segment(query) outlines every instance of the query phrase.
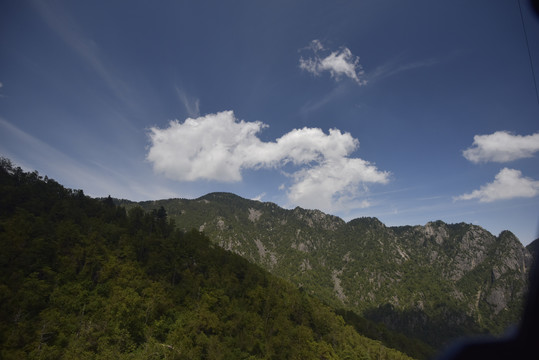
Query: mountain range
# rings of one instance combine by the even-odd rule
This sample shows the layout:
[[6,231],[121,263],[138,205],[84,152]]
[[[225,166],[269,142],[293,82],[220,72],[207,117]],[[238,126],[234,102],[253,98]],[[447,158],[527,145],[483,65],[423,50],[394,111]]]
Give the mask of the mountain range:
[[[361,359],[409,360],[409,356],[359,333],[331,308],[314,297],[238,255],[212,244],[207,236],[198,231],[180,231],[167,217],[163,208],[145,213],[138,205],[128,211],[114,204],[112,198],[96,199],[86,196],[82,190],[67,189],[53,180],[15,167],[6,159],[0,158],[0,293],[0,359],[130,359]],[[415,348],[416,358],[424,358],[422,349]]]
[[385,324],[388,328],[418,339],[437,349],[462,336],[478,334],[501,334],[519,321],[527,284],[527,275],[532,262],[532,255],[510,231],[504,231],[497,236],[476,225],[464,223],[447,224],[442,221],[434,221],[421,226],[387,227],[376,218],[364,217],[346,222],[340,218],[315,210],[282,208],[273,203],[245,199],[230,193],[211,193],[194,200],[176,199],[140,202],[117,201],[127,208],[139,206],[148,211],[163,208],[179,229],[194,229],[204,232],[214,243],[243,257],[276,275],[290,281],[301,289],[346,314],[357,315]]
[[430,222],[423,226],[387,227],[375,218],[359,218],[348,222],[316,210],[284,209],[272,203],[249,200],[227,193],[212,193],[195,200],[175,199],[142,202],[88,197],[80,190],[67,189],[53,180],[14,167],[9,160],[0,157],[0,298],[0,359],[108,358],[113,359],[180,358],[250,359],[291,358],[426,359],[458,337],[477,334],[501,334],[520,320],[533,256],[537,256],[539,239],[525,248],[509,230],[495,236],[477,225]]

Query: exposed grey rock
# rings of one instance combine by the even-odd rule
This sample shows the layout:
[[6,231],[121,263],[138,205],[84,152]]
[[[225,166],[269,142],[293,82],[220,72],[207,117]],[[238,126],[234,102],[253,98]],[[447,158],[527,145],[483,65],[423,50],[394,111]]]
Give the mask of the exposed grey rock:
[[263,213],[262,211],[253,208],[249,208],[248,219],[253,222],[254,222],[258,221]]
[[486,298],[487,302],[494,307],[494,313],[497,314],[507,306],[507,301],[505,295],[504,290],[500,288],[494,288],[493,291],[492,289]]

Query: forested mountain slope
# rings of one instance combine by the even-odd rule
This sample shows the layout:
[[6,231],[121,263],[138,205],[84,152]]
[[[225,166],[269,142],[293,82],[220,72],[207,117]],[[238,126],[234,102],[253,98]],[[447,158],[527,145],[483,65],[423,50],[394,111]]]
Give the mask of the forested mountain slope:
[[175,199],[137,203],[122,202],[127,207],[140,206],[149,210],[163,206],[179,227],[186,230],[193,228],[202,231],[221,247],[232,251],[286,279],[331,305],[384,323],[391,328],[421,339],[438,349],[451,340],[465,335],[487,333],[499,334],[519,321],[531,258],[530,252],[507,230],[496,237],[477,225],[468,224],[447,224],[441,221],[431,222],[423,226],[387,227],[375,218],[359,218],[347,223],[341,219],[318,211],[298,208],[291,210],[283,209],[272,203],[247,200],[229,193],[212,193],[195,200]]
[[101,201],[85,196],[82,191],[66,189],[54,181],[13,167],[9,161],[0,159],[0,250],[0,359],[346,359],[409,359],[406,355],[358,334],[328,307],[289,283],[270,274],[239,256],[212,244],[209,239],[198,231],[180,231],[168,219],[163,208],[146,213],[137,206],[129,210],[115,206],[110,198]]

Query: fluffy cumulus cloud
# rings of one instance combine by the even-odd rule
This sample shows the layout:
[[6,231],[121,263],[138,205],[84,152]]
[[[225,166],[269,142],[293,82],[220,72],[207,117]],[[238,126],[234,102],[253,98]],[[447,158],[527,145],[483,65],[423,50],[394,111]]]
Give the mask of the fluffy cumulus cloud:
[[468,194],[464,194],[455,198],[455,200],[468,200],[477,199],[481,202],[491,202],[499,200],[505,200],[515,198],[530,198],[539,195],[539,182],[527,177],[524,177],[520,171],[515,169],[503,168],[495,177],[494,181],[480,187],[481,188]]
[[366,81],[360,78],[364,73],[360,64],[359,63],[359,57],[353,55],[349,48],[343,47],[336,51],[327,51],[319,40],[313,40],[307,48],[314,53],[313,57],[305,58],[301,57],[299,63],[300,68],[309,72],[317,76],[326,71],[328,71],[334,79],[338,80],[343,77],[347,77],[362,85],[366,83]]
[[188,118],[185,122],[171,121],[168,128],[162,129],[154,127],[150,129],[151,146],[148,153],[147,158],[153,165],[155,171],[162,173],[168,178],[181,181],[192,181],[202,179],[225,181],[238,181],[242,179],[241,168],[250,165],[245,155],[248,148],[258,149],[260,142],[256,135],[265,125],[259,122],[237,122],[232,112],[228,111],[197,118],[196,119]]
[[388,173],[379,171],[375,166],[364,160],[356,158],[344,158],[328,159],[313,167],[301,169],[292,175],[295,181],[290,188],[288,194],[290,200],[294,203],[301,204],[305,207],[332,210],[369,207],[369,201],[362,199],[361,195],[367,190],[366,183],[380,183],[384,184],[388,182]]
[[539,133],[526,136],[514,135],[505,131],[499,131],[489,135],[478,135],[474,136],[474,141],[471,147],[463,151],[463,156],[468,160],[474,163],[489,162],[507,162],[523,158],[532,157],[535,152],[539,151]]
[[268,168],[281,169],[287,164],[294,170],[288,174],[293,184],[285,189],[290,201],[295,205],[326,210],[340,210],[352,207],[367,206],[368,202],[356,200],[364,193],[368,183],[388,183],[389,173],[377,169],[373,164],[358,158],[350,158],[349,155],[358,148],[359,142],[349,134],[336,129],[330,130],[328,135],[318,128],[294,129],[272,142],[262,142],[257,135],[266,125],[260,122],[248,122],[236,119],[232,110],[195,118],[189,118],[183,122],[171,121],[168,127],[163,129],[152,127],[149,133],[151,144],[146,158],[153,164],[155,171],[163,174],[169,178],[180,181],[193,181],[201,179],[230,182],[242,181],[242,170]]

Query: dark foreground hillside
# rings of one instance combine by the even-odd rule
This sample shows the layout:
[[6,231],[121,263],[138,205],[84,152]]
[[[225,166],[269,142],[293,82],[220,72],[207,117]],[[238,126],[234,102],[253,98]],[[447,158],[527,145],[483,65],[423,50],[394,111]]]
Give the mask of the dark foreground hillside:
[[13,167],[9,161],[2,158],[0,172],[0,285],[0,359],[339,359],[409,359],[406,355],[360,335],[329,308],[283,280],[277,278],[237,255],[215,246],[199,231],[178,231],[162,208],[146,214],[140,207],[127,211],[114,205],[111,199],[100,201],[85,196],[83,192],[66,189],[54,181]]

